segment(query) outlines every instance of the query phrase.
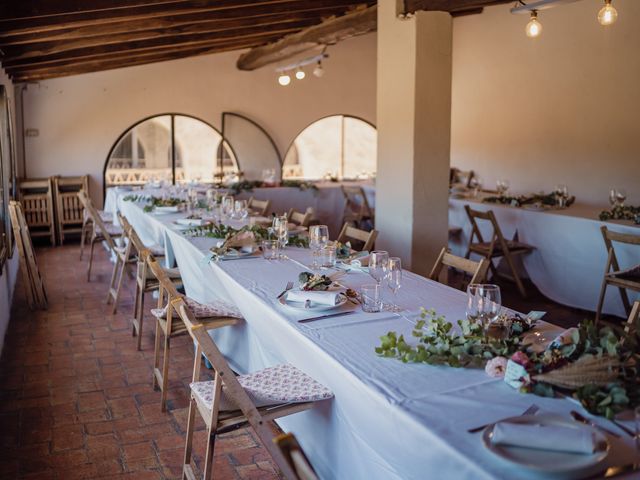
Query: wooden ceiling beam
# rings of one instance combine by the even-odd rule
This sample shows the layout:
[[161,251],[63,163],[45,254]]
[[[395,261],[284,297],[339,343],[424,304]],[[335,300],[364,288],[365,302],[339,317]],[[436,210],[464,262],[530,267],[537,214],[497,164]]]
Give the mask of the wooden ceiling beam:
[[183,39],[197,39],[201,37],[211,38],[241,29],[246,32],[260,30],[292,30],[305,28],[318,23],[319,19],[314,16],[306,18],[279,15],[275,17],[264,17],[249,23],[237,20],[217,21],[186,26],[146,30],[131,30],[125,33],[92,37],[84,39],[60,40],[20,45],[1,45],[5,61],[45,56],[49,56],[69,52],[73,55],[74,51],[95,48],[108,45],[126,48],[133,42],[155,41],[159,39],[166,39],[171,42],[179,42]]
[[49,17],[40,17],[28,19],[10,19],[0,20],[0,31],[3,37],[32,34],[45,32],[56,31],[63,29],[102,25],[120,21],[138,21],[187,15],[209,14],[215,12],[222,18],[232,18],[272,13],[292,12],[305,10],[338,7],[347,7],[361,3],[376,3],[369,0],[364,1],[330,0],[314,0],[310,2],[301,0],[256,0],[252,1],[232,0],[190,0],[177,3],[156,4],[122,9],[115,9],[107,13],[99,12],[68,13]]
[[49,30],[41,32],[17,34],[7,34],[0,31],[0,46],[21,45],[49,41],[83,39],[134,32],[148,31],[171,28],[189,29],[201,24],[217,22],[223,23],[240,22],[250,23],[254,21],[267,22],[276,20],[321,18],[345,13],[354,3],[346,0],[339,4],[323,7],[317,7],[314,2],[310,7],[308,1],[298,1],[288,5],[277,4],[270,8],[263,6],[257,7],[249,11],[245,9],[229,9],[218,11],[211,11],[195,14],[175,15],[128,21],[117,21],[93,25]]
[[309,27],[299,32],[288,35],[273,43],[257,47],[241,55],[237,62],[237,68],[241,70],[254,70],[269,64],[280,62],[293,57],[303,52],[325,45],[331,45],[351,37],[375,31],[377,27],[377,5],[366,8],[362,8],[342,16],[324,21],[320,24]]
[[443,11],[452,13],[453,16],[466,14],[481,13],[483,7],[508,3],[513,3],[513,0],[404,0],[404,13],[414,13],[419,10],[430,11]]
[[214,34],[208,33],[161,37],[145,40],[133,40],[129,42],[120,44],[110,44],[56,52],[46,51],[41,51],[26,49],[18,53],[13,50],[5,51],[6,56],[1,60],[4,68],[22,65],[43,64],[54,61],[105,55],[112,53],[127,52],[132,56],[139,52],[174,46],[197,46],[211,42],[246,38],[248,42],[253,38],[267,35],[271,37],[275,35],[283,36],[300,30],[300,26],[295,24],[265,26],[254,28],[248,27],[222,31]]

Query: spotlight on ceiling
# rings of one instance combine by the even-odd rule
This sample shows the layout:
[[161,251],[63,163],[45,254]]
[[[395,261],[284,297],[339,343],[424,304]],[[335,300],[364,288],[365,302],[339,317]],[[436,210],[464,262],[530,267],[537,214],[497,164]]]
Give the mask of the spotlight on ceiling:
[[283,72],[279,75],[278,79],[278,83],[282,86],[286,86],[290,84],[291,80],[290,76],[287,74]]
[[300,68],[298,68],[295,73],[295,75],[296,79],[300,80],[304,79],[306,75],[304,71]]

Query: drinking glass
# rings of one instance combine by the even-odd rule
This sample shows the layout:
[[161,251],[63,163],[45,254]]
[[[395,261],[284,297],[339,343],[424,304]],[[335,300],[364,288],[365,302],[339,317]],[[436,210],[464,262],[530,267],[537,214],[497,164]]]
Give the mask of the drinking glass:
[[217,203],[216,198],[218,194],[217,190],[213,189],[207,189],[206,194],[207,204],[210,209]]
[[389,256],[388,252],[376,250],[371,253],[369,261],[369,272],[371,276],[375,279],[378,285],[380,285],[386,274],[387,264],[388,264]]
[[320,259],[320,263],[321,267],[326,268],[331,268],[335,267],[336,261],[336,247],[335,243],[329,242],[321,249],[319,253]]
[[470,321],[480,323],[486,333],[489,327],[499,316],[501,309],[501,294],[499,286],[491,284],[470,284],[467,290],[467,304],[466,313],[467,317]]
[[263,257],[268,260],[273,260],[278,258],[278,240],[263,240],[262,245]]
[[[282,251],[288,242],[288,220],[286,215],[274,217],[273,222],[273,226],[274,232],[279,242],[279,246]],[[280,254],[280,258],[284,258],[284,254]]]
[[366,284],[361,287],[362,311],[369,313],[373,313],[380,312],[382,307],[381,294],[381,290],[380,285],[376,284]]
[[564,184],[557,184],[554,191],[556,199],[557,206],[560,208],[564,208],[566,206],[566,202],[568,198],[568,187]]
[[509,189],[510,185],[509,181],[504,179],[499,179],[496,184],[498,192],[500,196],[505,196],[507,193]]
[[396,301],[398,291],[402,285],[402,272],[401,259],[397,257],[391,257],[388,259],[386,280],[388,288],[393,292],[394,303],[390,305],[390,311],[397,312],[402,310]]
[[326,246],[329,240],[328,226],[324,225],[314,225],[309,228],[309,245],[312,252],[312,256],[313,260],[312,267],[314,270],[319,268],[318,262],[318,258],[320,250]]
[[477,198],[482,190],[483,182],[480,176],[474,175],[471,180],[470,182],[470,186],[473,190],[473,198]]
[[234,204],[234,218],[239,219],[243,219],[247,217],[248,215],[248,204],[246,200],[236,200]]
[[222,213],[223,217],[228,218],[232,216],[234,208],[234,200],[233,196],[229,195],[225,195],[222,199]]
[[622,189],[617,189],[616,196],[616,204],[621,207],[623,207],[626,199],[627,197],[626,191]]

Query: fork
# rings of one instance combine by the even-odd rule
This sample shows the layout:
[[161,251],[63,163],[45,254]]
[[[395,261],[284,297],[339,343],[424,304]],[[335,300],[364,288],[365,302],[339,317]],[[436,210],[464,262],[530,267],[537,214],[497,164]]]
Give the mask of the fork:
[[284,290],[275,298],[279,299],[283,296],[290,290],[292,289],[294,284],[292,283],[294,282],[290,281],[286,284],[285,290]]
[[[522,416],[533,415],[538,411],[540,407],[539,408],[536,404],[532,404],[531,406],[524,411],[521,415]],[[468,430],[469,433],[475,433],[480,431],[491,425],[493,425],[503,420],[498,420],[498,421],[485,424],[478,427],[473,428],[469,429]]]

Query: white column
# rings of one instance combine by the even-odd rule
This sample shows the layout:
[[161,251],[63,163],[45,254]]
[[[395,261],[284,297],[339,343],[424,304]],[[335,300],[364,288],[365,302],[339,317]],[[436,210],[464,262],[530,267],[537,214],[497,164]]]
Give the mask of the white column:
[[394,256],[400,256],[405,266],[420,274],[428,274],[441,248],[446,246],[448,237],[448,181],[450,158],[452,44],[452,18],[447,12],[418,12],[413,18],[403,20],[396,17],[396,0],[379,0],[378,5],[377,101],[378,144],[378,158],[376,188],[376,227],[380,232],[377,248],[387,250]]

